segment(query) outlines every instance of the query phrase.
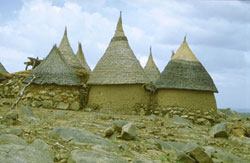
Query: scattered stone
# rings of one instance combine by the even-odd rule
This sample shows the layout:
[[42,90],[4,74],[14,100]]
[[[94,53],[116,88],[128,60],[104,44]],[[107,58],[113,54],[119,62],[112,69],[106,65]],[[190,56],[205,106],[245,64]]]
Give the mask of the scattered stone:
[[195,161],[193,158],[181,151],[179,151],[177,155],[177,160],[183,163],[196,163],[196,159]]
[[113,126],[110,126],[112,127],[107,127],[109,128],[105,129],[104,133],[106,138],[107,137],[112,136],[114,134],[115,130]]
[[21,112],[25,115],[30,116],[34,116],[33,112],[28,106],[24,106],[24,108],[23,106]]
[[127,124],[128,124],[128,122],[124,120],[117,120],[113,122],[113,124],[115,131],[116,131],[120,133],[122,131],[122,127]]
[[190,156],[196,160],[197,162],[206,163],[213,163],[212,159],[208,156],[204,149],[198,146],[198,148],[197,146],[194,150],[190,151]]
[[18,119],[19,115],[18,115],[17,111],[11,110],[13,111],[9,111],[5,116],[4,115],[1,121],[1,123],[8,125],[16,125],[18,123]]
[[174,115],[172,119],[170,120],[172,120],[174,124],[181,125],[189,125],[192,123],[190,121],[177,115]]
[[84,152],[80,150],[73,150],[70,154],[68,161],[68,163],[98,163],[96,162],[105,163],[128,163],[128,162],[119,156],[112,153],[107,152],[103,151],[103,152],[90,151],[86,151]]
[[228,138],[228,128],[226,123],[219,123],[221,124],[217,124],[211,128],[210,133],[211,136],[215,138]]
[[140,116],[145,116],[146,113],[143,108],[140,110]]
[[11,128],[13,129],[9,129],[8,132],[10,134],[12,134],[18,136],[22,135],[23,132],[24,131],[18,128]]
[[15,135],[9,134],[2,134],[4,135],[0,135],[0,145],[7,144],[11,144],[22,145],[26,145],[26,142],[21,138]]
[[126,140],[131,140],[136,138],[137,134],[136,128],[135,124],[130,122],[130,123],[127,124],[122,127],[122,130],[120,138]]
[[107,148],[113,148],[117,149],[118,147],[114,144],[111,142],[105,139],[90,132],[83,130],[79,130],[71,128],[61,127],[59,127],[54,129],[49,132],[49,135],[56,139],[60,138],[64,141],[74,145],[100,145]]

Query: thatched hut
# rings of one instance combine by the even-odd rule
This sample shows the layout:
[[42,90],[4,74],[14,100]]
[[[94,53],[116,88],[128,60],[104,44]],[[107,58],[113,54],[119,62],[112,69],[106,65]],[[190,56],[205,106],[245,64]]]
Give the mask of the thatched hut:
[[74,70],[78,70],[83,68],[78,58],[75,56],[73,51],[70,45],[67,34],[67,29],[65,26],[65,29],[63,37],[58,48],[62,55],[65,59],[65,60]]
[[212,79],[206,70],[193,53],[189,47],[186,41],[186,37],[185,36],[184,41],[172,58],[161,74],[160,78],[157,80],[156,85],[157,89],[156,98],[158,105],[166,107],[175,107],[175,106],[184,108],[191,111],[205,112],[214,113],[217,107],[215,98],[214,93],[217,93],[218,91]]
[[88,102],[88,106],[99,106],[102,108],[111,108],[115,111],[126,113],[131,113],[131,110],[134,106],[139,104],[146,105],[148,102],[149,94],[144,90],[143,85],[144,83],[148,83],[149,81],[144,72],[139,62],[136,58],[128,43],[127,37],[125,36],[122,25],[122,19],[120,15],[114,36],[111,40],[108,47],[103,55],[90,75],[90,77],[87,83],[90,85],[90,89]]
[[152,54],[152,50],[150,46],[150,52],[148,60],[144,68],[144,71],[148,78],[149,78],[150,82],[155,83],[156,81],[160,76],[160,72],[153,59]]
[[81,81],[74,71],[67,63],[61,53],[55,45],[52,49],[47,57],[43,60],[41,64],[36,67],[24,80],[25,83],[28,83],[35,77],[31,85],[26,92],[25,99],[31,99],[30,101],[34,107],[39,107],[41,106],[46,108],[67,109],[78,110],[81,106],[80,107],[81,97],[79,91],[80,91]]
[[5,74],[9,74],[8,73],[0,61],[0,81],[7,79],[6,78]]
[[78,46],[78,50],[76,54],[76,56],[80,62],[81,65],[86,72],[90,73],[91,71],[90,67],[89,66],[86,61],[85,56],[84,58],[84,53],[83,52],[81,43],[79,42]]

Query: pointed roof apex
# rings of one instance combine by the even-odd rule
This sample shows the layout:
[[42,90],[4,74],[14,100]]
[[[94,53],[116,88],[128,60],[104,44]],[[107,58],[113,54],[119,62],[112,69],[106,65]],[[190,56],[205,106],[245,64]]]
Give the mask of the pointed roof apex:
[[78,50],[76,56],[80,62],[81,66],[88,72],[91,72],[91,70],[87,63],[85,58],[84,55],[82,48],[82,46],[80,42],[78,42]]
[[67,26],[65,26],[65,28],[64,35],[67,36]]
[[152,47],[150,45],[150,55],[152,55]]
[[120,14],[119,19],[117,24],[115,33],[114,37],[126,37],[123,30],[122,21],[122,11],[120,11]]
[[187,34],[186,36],[185,34],[183,43],[186,43],[186,38]]
[[152,49],[150,45],[150,52],[148,60],[144,68],[144,71],[147,76],[152,83],[156,82],[156,81],[160,76],[160,72],[153,59],[152,54]]
[[193,53],[189,47],[187,42],[186,41],[186,37],[185,35],[183,43],[181,45],[174,55],[172,56],[172,60],[178,59],[179,60],[184,60],[188,61],[199,62],[199,61]]

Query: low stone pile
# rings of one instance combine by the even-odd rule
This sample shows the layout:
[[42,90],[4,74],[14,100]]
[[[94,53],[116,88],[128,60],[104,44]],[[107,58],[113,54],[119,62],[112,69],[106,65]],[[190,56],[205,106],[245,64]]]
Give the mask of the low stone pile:
[[137,106],[133,111],[133,114],[142,115],[140,116],[155,114],[153,115],[166,116],[171,118],[175,115],[176,115],[189,120],[193,122],[194,123],[202,125],[207,125],[211,123],[212,124],[218,121],[219,116],[217,112],[218,111],[205,111],[203,112],[199,110],[195,110],[191,111],[182,107],[169,107],[165,108],[154,106],[147,108],[146,106],[142,105],[140,106],[142,107]]
[[23,86],[22,80],[25,78],[23,75],[14,74],[10,79],[5,80],[0,83],[0,97],[3,98],[15,98],[19,96],[19,92],[20,92]]
[[33,107],[39,108],[39,107],[51,109],[74,110],[78,110],[82,108],[86,105],[87,93],[87,88],[71,87],[67,86],[49,85],[30,85],[25,92],[25,94],[22,99],[22,101],[23,105],[27,105]]

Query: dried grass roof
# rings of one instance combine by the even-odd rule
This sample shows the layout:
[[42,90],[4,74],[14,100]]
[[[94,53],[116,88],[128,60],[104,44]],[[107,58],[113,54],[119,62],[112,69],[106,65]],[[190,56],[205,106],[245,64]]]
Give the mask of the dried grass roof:
[[33,83],[38,84],[55,84],[60,85],[77,86],[81,85],[81,83],[80,79],[76,74],[72,68],[66,63],[61,53],[55,45],[52,49],[49,54],[42,62],[42,63],[37,66],[29,75],[29,76],[24,79],[24,82],[27,83],[32,79],[35,74],[36,78],[33,82]]
[[80,63],[80,62],[74,54],[74,53],[70,45],[67,35],[67,29],[65,26],[65,29],[64,34],[58,49],[59,49],[59,50],[62,54],[66,61],[72,68],[77,69],[81,69],[83,68]]
[[8,74],[8,73],[0,61],[0,81],[3,80],[7,79],[5,78],[7,77],[3,74]]
[[93,71],[90,75],[90,77],[88,81],[88,84],[96,84],[100,85],[109,84],[139,84],[148,83],[149,81],[144,72],[139,62],[136,58],[128,43],[127,37],[125,36],[122,25],[122,21],[121,14],[116,28],[116,29],[115,33],[109,45],[104,54],[97,64]]
[[206,70],[203,66],[194,55],[191,51],[187,43],[185,38],[183,43],[172,58],[161,74],[159,79],[157,80],[156,84],[157,88],[180,89],[194,90],[207,91],[218,92],[218,91],[212,79]]
[[91,70],[89,66],[86,61],[85,56],[84,58],[84,54],[82,50],[82,46],[81,43],[79,43],[78,48],[78,50],[76,56],[80,62],[82,67],[83,67],[83,70],[84,68],[87,72],[91,72]]
[[0,73],[8,73],[4,66],[3,66],[1,62],[0,63]]
[[156,81],[160,76],[160,72],[155,63],[152,56],[152,51],[150,46],[150,54],[147,62],[145,68],[144,66],[144,71],[148,78],[149,78],[150,82],[155,83]]

